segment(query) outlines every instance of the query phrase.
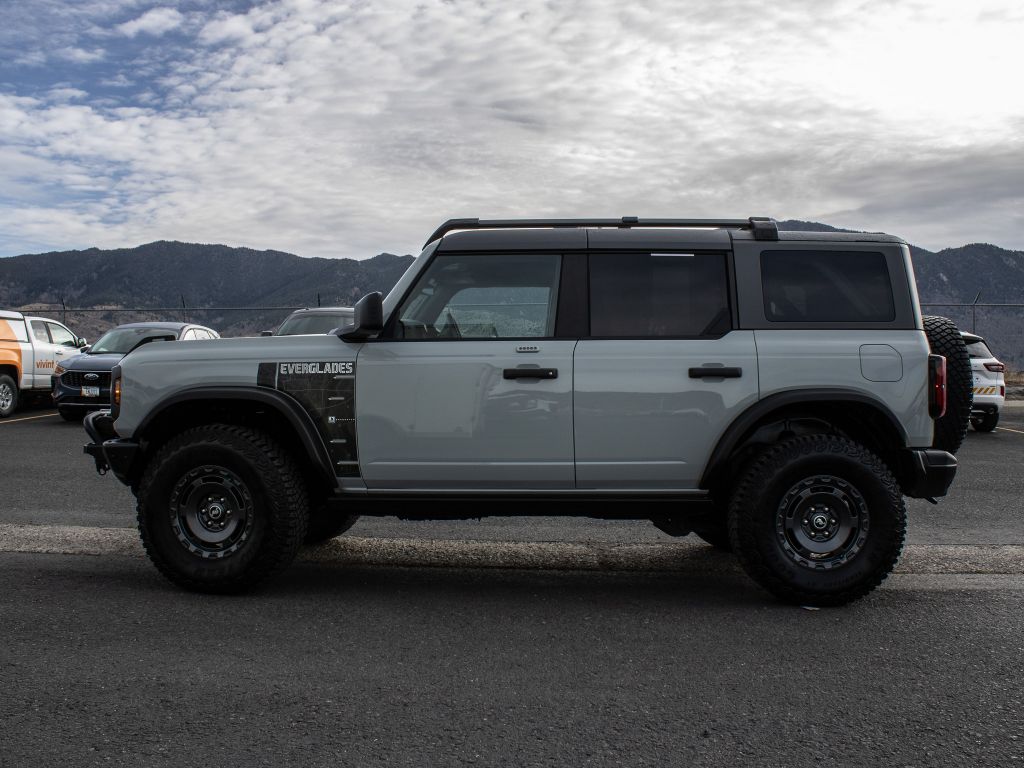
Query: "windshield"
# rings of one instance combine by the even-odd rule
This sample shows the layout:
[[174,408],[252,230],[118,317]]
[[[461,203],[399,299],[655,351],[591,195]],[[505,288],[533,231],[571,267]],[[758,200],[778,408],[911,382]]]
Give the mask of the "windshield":
[[109,331],[100,338],[89,350],[89,354],[98,354],[107,353],[126,354],[141,344],[159,340],[176,340],[176,335],[173,330],[152,328],[122,328]]
[[275,333],[276,336],[312,334],[325,334],[339,327],[352,324],[355,311],[351,311],[326,314],[304,314],[291,316],[285,320]]

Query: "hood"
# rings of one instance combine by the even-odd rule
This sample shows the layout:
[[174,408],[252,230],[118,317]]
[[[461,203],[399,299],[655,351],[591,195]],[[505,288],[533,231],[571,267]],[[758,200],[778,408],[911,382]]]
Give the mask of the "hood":
[[107,353],[91,354],[85,353],[61,361],[60,364],[65,370],[84,371],[109,371],[122,360],[124,356],[119,353]]

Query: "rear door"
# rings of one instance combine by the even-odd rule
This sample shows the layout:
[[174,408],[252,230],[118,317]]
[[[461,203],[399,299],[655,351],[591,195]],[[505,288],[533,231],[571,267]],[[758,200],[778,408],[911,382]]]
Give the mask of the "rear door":
[[711,451],[730,420],[758,398],[757,358],[752,332],[733,330],[726,252],[592,252],[589,257],[589,294],[590,336],[578,343],[574,359],[576,484],[579,489],[622,488],[657,490],[695,490]]
[[457,253],[436,254],[403,300],[384,337],[364,344],[357,357],[356,404],[360,469],[369,489],[569,489],[573,488],[572,355],[576,340],[555,338],[562,257],[559,253]]

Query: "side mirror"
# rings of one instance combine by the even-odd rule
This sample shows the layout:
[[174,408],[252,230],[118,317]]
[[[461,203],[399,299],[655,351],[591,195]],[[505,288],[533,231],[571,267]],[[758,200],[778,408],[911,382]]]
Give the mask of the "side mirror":
[[384,326],[382,301],[383,297],[380,292],[373,292],[363,297],[354,306],[354,325],[345,326],[342,332],[338,334],[341,339],[348,341],[362,341],[377,335],[382,331]]
[[266,337],[273,336],[274,331],[270,330],[262,330],[259,335],[262,337]]
[[85,345],[80,348],[81,352],[83,353],[87,353],[90,351],[91,347],[90,345]]
[[78,348],[87,349],[88,345],[86,338],[82,337],[78,337],[76,341],[76,345]]

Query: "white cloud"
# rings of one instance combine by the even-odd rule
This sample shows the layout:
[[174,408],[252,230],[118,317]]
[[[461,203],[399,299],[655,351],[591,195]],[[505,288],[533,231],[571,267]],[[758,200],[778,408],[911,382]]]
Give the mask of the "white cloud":
[[129,37],[134,37],[139,34],[143,33],[154,36],[160,36],[181,26],[185,19],[184,15],[175,8],[162,7],[151,9],[133,20],[117,25],[116,29],[122,34]]
[[103,60],[107,54],[102,48],[89,50],[73,46],[69,46],[55,51],[55,55],[59,58],[76,63],[83,64],[88,64]]
[[[9,211],[0,221],[11,249],[48,233],[52,247],[129,245],[161,238],[250,245],[311,255],[365,257],[381,251],[411,252],[441,220],[454,216],[774,216],[893,231],[930,248],[981,239],[1024,249],[1017,211],[1024,202],[1024,93],[1013,81],[1024,68],[1024,18],[998,13],[1008,2],[899,4],[845,0],[778,4],[768,11],[756,0],[726,0],[712,5],[664,0],[548,3],[543,0],[450,4],[427,0],[415,8],[400,0],[350,5],[309,0],[262,2],[247,13],[197,16],[181,28],[197,30],[197,48],[181,47],[173,64],[137,102],[147,108],[112,110],[90,102],[59,105],[0,96],[0,144],[27,160],[38,160],[36,184],[53,196],[53,219],[36,195],[23,218]],[[0,186],[9,177],[0,163]]]

